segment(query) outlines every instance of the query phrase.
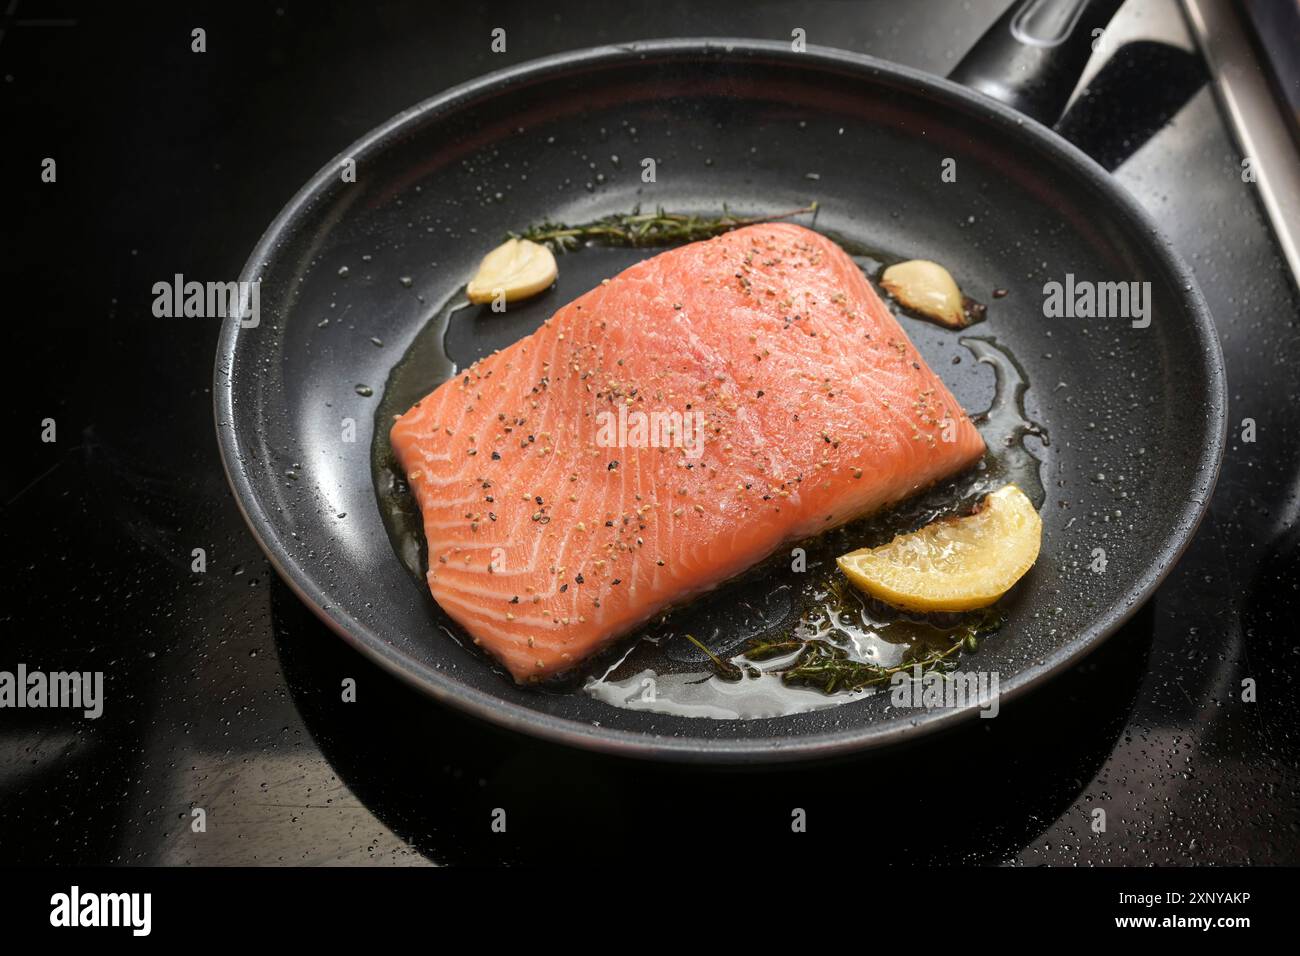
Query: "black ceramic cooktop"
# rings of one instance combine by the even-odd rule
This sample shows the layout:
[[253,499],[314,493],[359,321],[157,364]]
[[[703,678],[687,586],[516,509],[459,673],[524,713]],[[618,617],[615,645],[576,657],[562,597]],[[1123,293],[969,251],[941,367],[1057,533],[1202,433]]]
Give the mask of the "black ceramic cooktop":
[[[7,0],[0,18],[5,373],[0,667],[104,671],[106,711],[94,721],[68,711],[0,709],[0,861],[8,863],[442,863],[657,858],[820,860],[854,855],[898,863],[1275,864],[1300,861],[1300,800],[1297,794],[1300,575],[1297,297],[1195,53],[1141,37],[1119,48],[1060,127],[1138,196],[1195,271],[1217,323],[1229,369],[1231,434],[1216,495],[1192,548],[1137,619],[1073,671],[987,720],[908,749],[825,766],[725,774],[632,763],[559,748],[483,726],[435,705],[368,664],[322,626],[278,580],[244,526],[222,476],[211,417],[215,320],[154,318],[151,287],[176,275],[232,278],[277,210],[328,157],[399,110],[451,85],[506,65],[570,48],[651,37],[721,35],[786,38],[799,26],[811,42],[856,50],[944,74],[1002,10],[1003,0],[717,5],[688,0],[638,4],[420,3],[169,4],[151,10]],[[1179,18],[1165,0],[1137,0],[1136,25]],[[489,51],[491,30],[510,28],[507,53]],[[339,704],[342,678],[357,680],[357,703]],[[791,834],[793,807],[820,824]],[[192,29],[206,30],[206,53],[191,52]],[[506,834],[490,826],[497,807],[510,814]],[[57,181],[42,182],[44,158],[57,159]],[[1107,810],[1106,832],[1091,829],[1094,808]],[[194,573],[194,549],[204,549],[206,571]]]

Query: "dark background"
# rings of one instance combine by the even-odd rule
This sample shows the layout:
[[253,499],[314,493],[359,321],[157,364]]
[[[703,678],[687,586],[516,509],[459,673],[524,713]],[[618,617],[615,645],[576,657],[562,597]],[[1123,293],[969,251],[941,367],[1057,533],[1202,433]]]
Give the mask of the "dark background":
[[[97,722],[63,711],[0,710],[0,863],[522,862],[608,857],[633,866],[709,860],[1187,864],[1300,863],[1296,495],[1299,470],[1297,298],[1194,53],[1151,44],[1122,46],[1061,129],[1112,169],[1151,212],[1194,269],[1217,322],[1228,363],[1230,440],[1217,493],[1194,546],[1142,614],[1078,668],[1001,714],[910,749],[816,768],[719,774],[620,762],[513,737],[441,709],[372,667],[317,623],[277,579],[242,524],[221,472],[210,407],[216,320],[152,318],[152,285],[173,275],[230,281],[277,210],[328,158],[390,115],[459,81],[551,52],[614,41],[699,34],[785,38],[802,26],[810,43],[840,46],[944,74],[1002,9],[1005,0],[776,4],[495,2],[488,11],[447,3],[113,6],[4,1],[0,21],[0,217],[7,400],[0,404],[10,453],[0,474],[0,668],[104,670],[107,706]],[[1130,0],[1132,24],[1179,22],[1167,0]],[[345,675],[358,679],[358,703],[341,705],[336,688]],[[505,26],[509,52],[491,54],[489,32]],[[207,29],[207,53],[190,53],[191,28]],[[809,833],[790,833],[794,807],[808,811]],[[57,183],[40,182],[41,159],[57,159]],[[191,808],[205,808],[207,833],[190,832]],[[1240,702],[1244,677],[1258,682],[1258,703]],[[190,572],[194,547],[207,549],[207,573]],[[1090,832],[1092,808],[1107,810],[1107,832]],[[40,442],[42,419],[56,419],[58,442]],[[490,832],[495,807],[507,810],[508,833]],[[1245,417],[1257,420],[1258,441],[1240,442]]]

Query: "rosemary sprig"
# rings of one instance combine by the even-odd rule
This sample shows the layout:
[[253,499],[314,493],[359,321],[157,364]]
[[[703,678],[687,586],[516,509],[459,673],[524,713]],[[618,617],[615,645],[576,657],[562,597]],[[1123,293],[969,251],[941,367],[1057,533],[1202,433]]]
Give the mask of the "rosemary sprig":
[[683,636],[707,655],[713,664],[718,676],[724,680],[737,681],[741,679],[743,674],[740,668],[732,662],[722,660],[700,641],[688,633]]
[[548,221],[531,227],[520,233],[510,233],[507,238],[519,238],[550,245],[555,252],[576,251],[583,243],[596,242],[614,246],[637,247],[668,245],[691,242],[715,236],[743,226],[783,219],[816,212],[819,204],[815,201],[807,206],[775,215],[748,217],[735,217],[724,207],[721,216],[702,216],[691,214],[666,212],[660,207],[653,213],[641,213],[639,205],[631,213],[610,215],[590,222],[572,225]]
[[828,694],[838,691],[853,691],[888,682],[896,673],[909,672],[919,664],[924,674],[934,669],[949,670],[956,664],[953,658],[960,651],[975,653],[983,637],[998,630],[1004,622],[1003,614],[988,608],[968,622],[954,637],[954,643],[942,650],[932,650],[919,655],[913,647],[897,665],[887,667],[850,658],[846,649],[823,639],[802,640],[795,638],[772,640],[754,639],[746,645],[745,658],[754,661],[766,660],[799,651],[799,655],[789,666],[778,671],[785,684],[818,688]]
[[845,649],[820,639],[808,641],[804,650],[792,665],[781,673],[783,682],[792,685],[815,687],[828,694],[842,690],[853,691],[889,681],[896,672],[909,671],[919,664],[925,673],[951,664],[949,658],[960,650],[965,642],[964,638],[945,650],[931,652],[921,657],[908,657],[896,665],[886,667],[849,658]]

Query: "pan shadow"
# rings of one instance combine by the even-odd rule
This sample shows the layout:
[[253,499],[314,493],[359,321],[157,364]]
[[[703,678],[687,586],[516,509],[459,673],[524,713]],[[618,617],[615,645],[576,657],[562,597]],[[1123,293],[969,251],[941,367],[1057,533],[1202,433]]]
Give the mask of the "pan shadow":
[[[574,750],[501,730],[442,707],[370,663],[329,632],[278,580],[271,592],[277,651],[291,694],[311,734],[336,773],[381,821],[435,863],[464,864],[613,861],[662,866],[693,853],[723,852],[730,860],[810,860],[856,858],[895,865],[947,863],[989,864],[1011,859],[1071,807],[1111,752],[1133,705],[1151,647],[1154,620],[1149,606],[1087,659],[1052,682],[1005,706],[996,719],[976,719],[942,735],[889,751],[816,764],[724,770],[638,762]],[[358,683],[355,703],[341,702],[341,682],[350,676]],[[797,809],[805,812],[807,832],[791,832]],[[504,810],[505,833],[493,829]],[[1089,822],[1080,810],[1080,834]]]

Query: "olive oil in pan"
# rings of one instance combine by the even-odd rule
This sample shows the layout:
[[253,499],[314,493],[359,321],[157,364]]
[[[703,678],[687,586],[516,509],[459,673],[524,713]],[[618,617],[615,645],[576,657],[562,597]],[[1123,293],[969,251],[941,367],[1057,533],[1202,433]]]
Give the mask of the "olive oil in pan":
[[[979,362],[994,367],[994,397],[987,412],[972,416],[989,449],[979,464],[886,512],[845,525],[777,554],[739,578],[681,608],[670,610],[563,680],[539,686],[539,693],[583,693],[618,707],[718,719],[765,718],[837,706],[873,692],[876,687],[829,692],[789,680],[807,642],[850,663],[890,669],[933,660],[969,640],[974,643],[997,622],[996,609],[957,615],[906,615],[865,597],[849,584],[834,562],[837,556],[862,547],[875,546],[946,515],[968,512],[988,493],[1012,481],[1040,508],[1045,498],[1038,459],[1024,444],[1028,435],[1047,443],[1047,433],[1024,415],[1023,396],[1028,384],[1021,366],[994,339],[934,331],[962,346]],[[371,467],[381,513],[397,555],[422,584],[427,568],[426,545],[418,509],[387,441],[392,421],[458,370],[445,345],[451,322],[466,321],[470,304],[458,294],[431,317],[389,376],[376,415]],[[860,254],[857,261],[870,274],[880,268],[881,259]],[[773,653],[757,655],[750,647],[774,644]]]
[[382,519],[397,554],[409,571],[423,582],[427,567],[427,551],[418,506],[410,491],[389,441],[389,432],[393,422],[438,385],[455,375],[458,369],[446,349],[446,333],[455,314],[472,306],[459,294],[448,302],[426,323],[389,376],[377,408],[371,454],[372,475]]

